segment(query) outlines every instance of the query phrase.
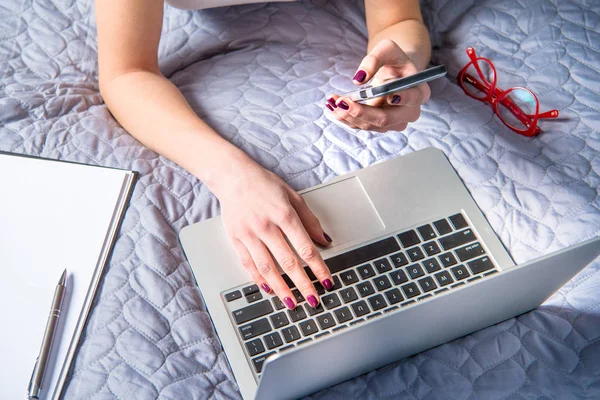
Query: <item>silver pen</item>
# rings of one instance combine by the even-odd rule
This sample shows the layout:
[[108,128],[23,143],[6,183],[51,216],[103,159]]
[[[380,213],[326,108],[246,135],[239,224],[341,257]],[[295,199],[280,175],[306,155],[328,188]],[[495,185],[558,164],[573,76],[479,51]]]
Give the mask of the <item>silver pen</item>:
[[40,394],[42,384],[53,342],[57,329],[63,301],[66,290],[66,268],[61,276],[54,293],[52,304],[44,334],[39,354],[34,367],[28,387],[27,394],[28,399],[38,399]]

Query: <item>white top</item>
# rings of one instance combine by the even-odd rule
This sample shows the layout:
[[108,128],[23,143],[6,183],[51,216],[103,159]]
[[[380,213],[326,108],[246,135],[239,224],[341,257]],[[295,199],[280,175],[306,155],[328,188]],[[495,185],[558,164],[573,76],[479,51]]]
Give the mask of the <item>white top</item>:
[[[219,7],[235,5],[244,4],[261,3],[268,2],[265,0],[166,0],[170,5],[177,8],[186,9],[202,9]],[[276,0],[279,2],[290,2],[296,0]]]

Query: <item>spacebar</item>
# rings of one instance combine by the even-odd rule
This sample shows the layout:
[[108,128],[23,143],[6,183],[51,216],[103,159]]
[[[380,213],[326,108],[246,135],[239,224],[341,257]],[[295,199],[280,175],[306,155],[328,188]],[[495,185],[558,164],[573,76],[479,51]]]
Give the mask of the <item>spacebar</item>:
[[394,252],[400,250],[400,246],[394,237],[390,237],[380,241],[361,247],[325,260],[325,262],[329,268],[331,273],[336,273],[374,259]]

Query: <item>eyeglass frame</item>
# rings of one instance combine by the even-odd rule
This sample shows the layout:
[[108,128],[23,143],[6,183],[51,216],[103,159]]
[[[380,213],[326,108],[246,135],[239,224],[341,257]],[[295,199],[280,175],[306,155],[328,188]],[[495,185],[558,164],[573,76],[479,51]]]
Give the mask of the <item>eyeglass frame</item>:
[[[457,76],[457,81],[465,93],[469,96],[475,99],[492,105],[494,112],[507,127],[515,132],[524,136],[531,137],[536,136],[542,131],[537,124],[539,119],[551,119],[559,117],[559,112],[555,109],[539,114],[539,98],[530,90],[521,86],[512,87],[505,91],[496,86],[497,76],[496,70],[494,64],[487,58],[477,56],[474,48],[470,46],[465,50],[471,61],[464,66],[459,72]],[[535,101],[535,114],[532,116],[526,113],[507,96],[514,90],[523,90],[529,93]],[[498,102],[505,107],[522,123],[528,128],[524,129],[519,129],[513,126],[503,118],[502,114],[498,110]],[[487,62],[493,73],[493,81],[489,82],[484,76],[479,65],[479,60]],[[465,81],[487,95],[484,97],[477,97],[470,93],[465,86]],[[473,65],[482,81],[480,81],[466,72],[471,65]]]

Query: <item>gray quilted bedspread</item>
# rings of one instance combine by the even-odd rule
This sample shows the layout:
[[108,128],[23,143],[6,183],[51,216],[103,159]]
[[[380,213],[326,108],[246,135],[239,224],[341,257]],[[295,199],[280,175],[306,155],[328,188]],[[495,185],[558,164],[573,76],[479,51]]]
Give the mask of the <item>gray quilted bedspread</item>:
[[[432,98],[423,108],[422,117],[405,131],[382,134],[347,129],[329,121],[322,106],[326,93],[351,89],[350,79],[365,51],[366,43],[363,6],[360,1],[311,1],[264,4],[194,12],[167,8],[160,54],[162,71],[180,88],[198,114],[226,138],[299,190],[370,164],[432,145],[444,151],[510,252],[519,263],[599,235],[600,226],[600,112],[600,5],[597,0],[427,0],[422,7],[434,43],[433,62],[448,65],[449,77],[432,83]],[[69,379],[66,399],[152,399],[241,398],[176,236],[184,226],[219,214],[218,202],[201,182],[173,163],[144,147],[117,124],[103,103],[97,86],[96,38],[91,0],[0,0],[0,150],[99,165],[132,169],[141,173]],[[446,399],[600,399],[600,262],[596,260],[539,309],[315,394],[314,399],[382,399],[387,398]],[[453,78],[467,59],[464,49],[469,45],[496,63],[500,87],[526,85],[539,95],[542,109],[559,108],[560,120],[540,123],[545,132],[537,138],[524,138],[503,127],[488,106],[465,96]]]

